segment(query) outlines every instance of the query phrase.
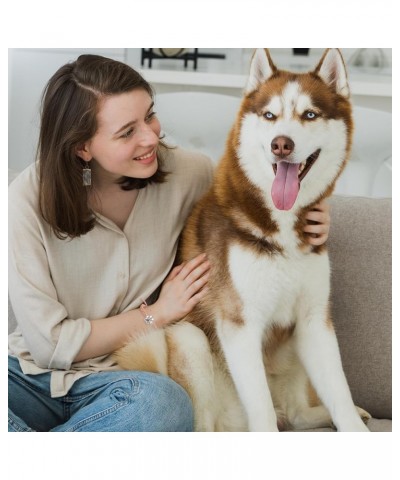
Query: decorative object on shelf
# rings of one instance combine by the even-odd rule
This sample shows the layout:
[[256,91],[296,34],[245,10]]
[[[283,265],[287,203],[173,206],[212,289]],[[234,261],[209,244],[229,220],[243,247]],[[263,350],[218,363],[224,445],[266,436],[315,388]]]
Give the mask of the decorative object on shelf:
[[155,54],[160,55],[164,57],[174,57],[176,58],[181,56],[190,50],[191,49],[183,48],[155,48],[153,49],[152,49]]
[[360,48],[355,50],[355,51],[348,61],[348,65],[351,66],[359,67],[368,69],[369,68],[383,69],[386,65],[384,52],[382,48]]
[[293,54],[297,56],[298,55],[307,56],[309,53],[310,48],[293,48]]
[[198,48],[190,49],[182,48],[178,49],[146,48],[141,48],[141,65],[143,68],[146,58],[148,61],[148,67],[152,69],[152,61],[155,59],[179,59],[184,61],[184,67],[186,68],[189,61],[193,61],[193,66],[194,70],[197,70],[198,60],[199,58],[216,59],[225,59],[225,55],[223,54],[200,53]]

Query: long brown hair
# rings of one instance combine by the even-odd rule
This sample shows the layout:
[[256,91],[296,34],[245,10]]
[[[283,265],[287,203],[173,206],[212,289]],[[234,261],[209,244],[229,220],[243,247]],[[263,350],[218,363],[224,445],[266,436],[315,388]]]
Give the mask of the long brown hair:
[[[61,67],[48,82],[43,92],[41,108],[41,124],[37,155],[39,170],[39,206],[41,214],[51,227],[58,238],[75,237],[85,234],[94,227],[95,217],[88,205],[88,189],[82,185],[82,169],[84,162],[75,154],[78,148],[94,136],[97,130],[97,116],[100,99],[105,96],[127,92],[137,89],[143,89],[154,99],[153,91],[149,83],[136,71],[124,63],[96,55],[80,55],[77,60]],[[125,177],[120,180],[121,188],[125,190],[143,188],[150,182],[162,183],[167,175],[160,167],[150,179],[138,179]]]

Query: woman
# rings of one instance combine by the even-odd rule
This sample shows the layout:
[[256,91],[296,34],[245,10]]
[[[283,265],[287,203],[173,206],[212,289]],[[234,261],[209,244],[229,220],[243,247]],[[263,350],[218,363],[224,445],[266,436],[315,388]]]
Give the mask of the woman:
[[[135,71],[123,63],[93,55],[82,55],[74,62],[61,67],[48,82],[43,98],[37,163],[30,166],[11,184],[9,193],[10,245],[9,290],[18,325],[9,340],[9,431],[191,431],[193,427],[192,407],[186,392],[169,378],[151,373],[120,371],[111,356],[112,352],[150,328],[161,328],[184,317],[206,295],[209,264],[204,254],[173,269],[179,235],[192,206],[209,187],[212,176],[212,165],[206,157],[177,149],[168,149],[160,140],[160,125],[153,109],[153,94],[150,85]],[[319,224],[306,226],[312,245],[326,242],[330,216],[324,203],[316,210],[309,213],[309,219]]]

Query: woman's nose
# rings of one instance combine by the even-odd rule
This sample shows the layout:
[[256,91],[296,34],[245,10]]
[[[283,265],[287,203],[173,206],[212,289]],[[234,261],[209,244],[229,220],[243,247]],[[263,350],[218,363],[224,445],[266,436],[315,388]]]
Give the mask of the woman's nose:
[[158,143],[159,139],[159,133],[156,132],[150,125],[144,124],[140,127],[139,136],[140,134],[140,142],[144,144],[150,145]]

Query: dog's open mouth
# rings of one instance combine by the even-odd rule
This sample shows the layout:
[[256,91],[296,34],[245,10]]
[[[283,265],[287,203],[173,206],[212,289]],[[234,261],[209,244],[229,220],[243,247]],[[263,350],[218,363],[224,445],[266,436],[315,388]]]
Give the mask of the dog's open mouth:
[[281,210],[288,210],[292,208],[297,198],[300,187],[300,183],[308,173],[319,156],[321,150],[319,148],[309,156],[306,161],[300,164],[292,163],[281,160],[277,163],[273,165],[275,176],[271,191],[272,199],[276,207]]
[[[301,163],[299,168],[298,175],[299,181],[301,182],[310,170],[313,164],[314,164],[318,157],[320,153],[321,149],[318,149],[307,158],[305,162]],[[276,176],[277,170],[277,165],[276,163],[272,165],[275,174]]]

